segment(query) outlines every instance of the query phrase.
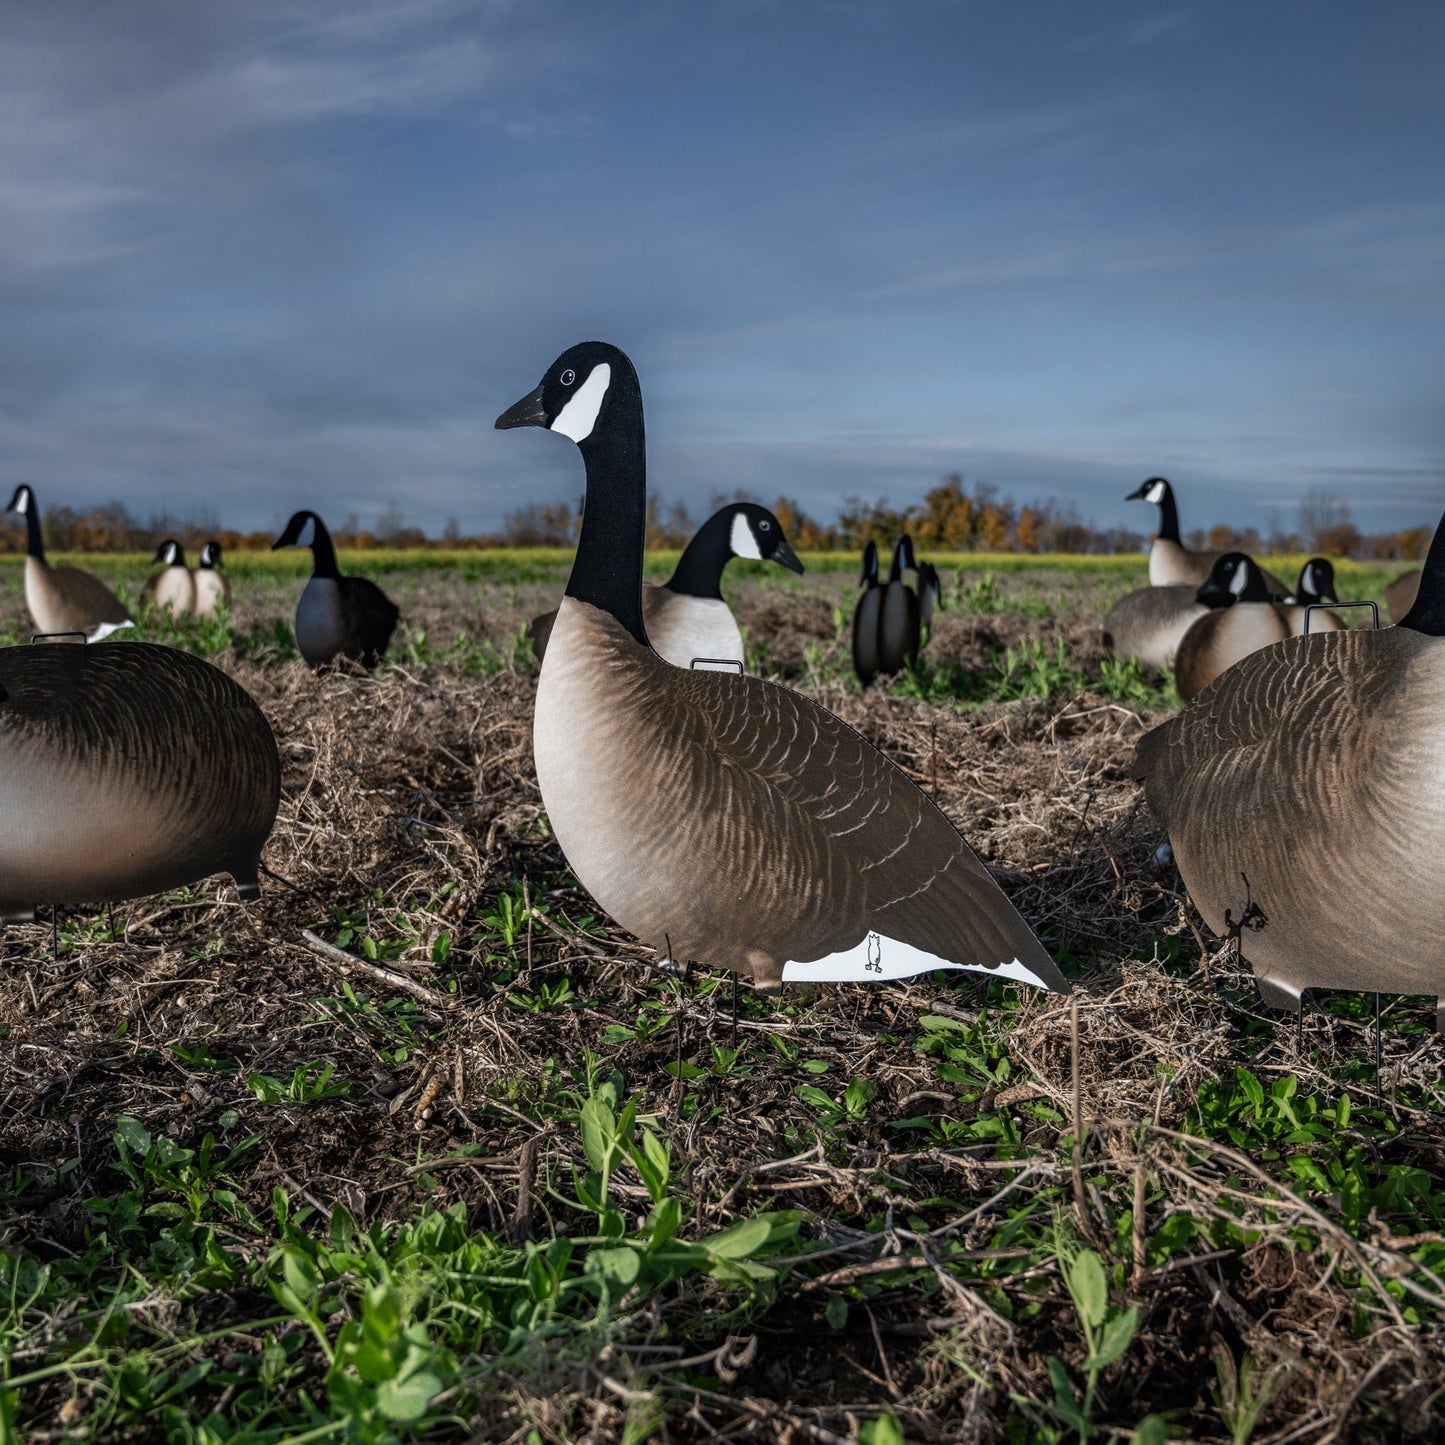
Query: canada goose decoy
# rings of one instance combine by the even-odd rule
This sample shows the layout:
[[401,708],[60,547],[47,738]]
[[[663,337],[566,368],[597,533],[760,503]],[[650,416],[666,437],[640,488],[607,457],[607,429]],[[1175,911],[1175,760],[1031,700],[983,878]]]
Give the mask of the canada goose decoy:
[[879,628],[879,671],[885,674],[896,674],[915,665],[920,644],[921,620],[918,595],[903,579],[903,571],[911,569],[917,571],[911,538],[905,533],[895,545],[888,582],[882,589]]
[[232,594],[230,581],[220,570],[222,555],[221,545],[213,540],[205,543],[201,549],[198,567],[191,572],[195,591],[195,614],[200,617],[209,617],[215,614],[219,607],[230,608]]
[[333,544],[323,521],[314,512],[302,510],[292,516],[271,550],[292,546],[307,546],[313,552],[313,572],[302,592],[295,611],[295,636],[302,657],[315,669],[343,657],[351,659],[372,670],[384,656],[400,612],[376,584],[365,578],[340,574]]
[[31,488],[24,484],[17,487],[7,510],[25,517],[27,529],[27,554],[24,577],[26,603],[38,634],[82,633],[88,642],[97,642],[121,628],[135,626],[126,608],[106,585],[90,573],[74,567],[51,567],[45,557],[38,506]]
[[918,591],[921,631],[921,646],[926,644],[931,636],[932,621],[935,610],[943,610],[941,580],[936,568],[931,562],[923,561],[917,566]]
[[1205,693],[1140,741],[1133,769],[1155,818],[1166,830],[1189,894],[1214,932],[1237,932],[1266,1004],[1298,1012],[1302,991],[1319,988],[1429,995],[1437,999],[1437,1024],[1445,1025],[1445,966],[1439,943],[1445,932],[1445,891],[1439,887],[1438,860],[1445,847],[1445,796],[1436,784],[1445,747],[1445,529],[1444,522],[1434,538],[1416,604],[1396,627],[1300,635],[1245,659]]
[[747,976],[763,991],[776,992],[784,980],[886,979],[938,968],[966,968],[1064,991],[1069,987],[1043,947],[947,818],[893,763],[840,719],[799,693],[753,676],[671,667],[650,647],[643,619],[641,580],[646,513],[645,452],[641,391],[631,361],[617,348],[592,341],[563,352],[536,388],[497,419],[497,427],[542,426],[576,441],[586,464],[587,497],[576,557],[538,681],[534,728],[535,770],[551,827],[577,878],[620,924],[672,962],[695,960]]
[[[744,663],[741,631],[721,592],[722,573],[732,558],[772,561],[800,575],[805,569],[790,546],[776,517],[768,508],[740,501],[725,506],[708,519],[689,542],[669,580],[661,585],[643,584],[643,617],[649,641],[657,653],[675,666],[691,667],[695,661]],[[541,661],[556,615],[556,610],[533,619],[527,630],[537,657]]]
[[1338,615],[1328,609],[1328,604],[1337,604],[1340,600],[1336,591],[1333,565],[1328,558],[1314,557],[1304,563],[1296,586],[1286,608],[1291,634],[1302,635],[1307,625],[1310,632],[1343,630],[1345,625]]
[[1174,661],[1175,682],[1184,701],[1194,697],[1219,675],[1247,655],[1291,635],[1291,609],[1272,600],[1261,569],[1244,553],[1230,552],[1218,558],[1205,583],[1197,589],[1196,599],[1210,609],[1190,625],[1180,642]]
[[[1152,541],[1149,553],[1149,580],[1151,586],[1200,585],[1205,582],[1221,553],[1191,551],[1184,546],[1180,535],[1177,506],[1171,484],[1161,476],[1149,479],[1127,496],[1125,500],[1144,500],[1158,506],[1160,511],[1159,531]],[[1270,594],[1278,599],[1286,596],[1290,589],[1270,572],[1260,568]]]
[[174,617],[195,611],[196,587],[191,569],[186,565],[181,545],[173,539],[168,539],[160,544],[153,561],[163,565],[163,570],[150,578],[141,590],[142,601],[160,610],[169,611]]
[[0,648],[0,917],[12,922],[33,920],[35,905],[114,902],[189,884],[219,871],[231,873],[244,900],[259,895],[259,855],[274,823],[279,799],[280,761],[271,728],[253,698],[223,672],[189,653],[158,645],[118,641],[97,649],[59,644]]
[[877,548],[874,541],[869,540],[864,548],[860,585],[863,589],[855,607],[852,629],[852,649],[855,671],[862,686],[867,687],[879,671],[879,624],[883,591],[879,585],[879,572]]
[[1392,622],[1398,624],[1414,605],[1417,596],[1422,574],[1421,569],[1415,569],[1405,573],[1398,577],[1385,588],[1386,605]]
[[1132,657],[1149,666],[1163,670],[1169,668],[1184,636],[1194,622],[1207,614],[1209,607],[1197,599],[1198,586],[1192,585],[1146,586],[1127,593],[1107,613],[1102,626],[1103,646],[1122,657]]

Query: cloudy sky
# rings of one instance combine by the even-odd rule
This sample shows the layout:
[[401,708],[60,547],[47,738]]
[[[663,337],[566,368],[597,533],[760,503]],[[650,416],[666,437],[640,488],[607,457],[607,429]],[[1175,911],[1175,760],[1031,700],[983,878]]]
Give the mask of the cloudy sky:
[[644,382],[653,487],[698,507],[719,489],[790,495],[824,516],[848,493],[911,500],[948,470],[994,483],[1017,498],[1070,498],[1099,522],[1153,520],[1121,496],[1153,472],[1176,480],[1185,524],[1291,517],[1306,487],[1332,487],[1367,529],[1435,520],[1445,504],[1445,85],[1445,6],[1415,0],[1374,8],[1328,2],[947,4],[947,0],[627,0],[126,0],[52,0],[0,8],[0,449],[9,482],[31,481],[44,503],[126,500],[135,511],[208,509],[228,525],[266,527],[299,505],[370,521],[390,502],[427,529],[487,530],[521,502],[575,497],[582,482],[576,449],[541,432],[495,433],[491,423],[569,343],[597,336],[630,352]]

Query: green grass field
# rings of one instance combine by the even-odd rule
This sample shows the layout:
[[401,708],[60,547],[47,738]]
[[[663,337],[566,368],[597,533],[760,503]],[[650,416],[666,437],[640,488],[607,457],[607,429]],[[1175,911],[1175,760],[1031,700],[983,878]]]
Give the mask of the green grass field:
[[[918,674],[860,694],[847,666],[855,561],[811,556],[803,579],[753,564],[729,579],[755,667],[815,695],[888,752],[957,822],[1076,985],[1072,1001],[944,973],[899,986],[792,989],[776,1007],[743,990],[734,1032],[730,983],[704,969],[679,982],[597,911],[567,870],[541,808],[529,755],[535,671],[521,628],[561,591],[566,553],[359,554],[403,609],[405,624],[378,675],[315,677],[297,661],[288,618],[307,560],[300,554],[237,554],[235,612],[209,625],[146,617],[140,635],[192,647],[236,675],[268,712],[283,752],[283,797],[262,901],[241,908],[227,879],[101,911],[4,930],[0,1022],[6,1089],[0,1119],[0,1440],[221,1442],[590,1441],[1280,1441],[1430,1439],[1441,1430],[1445,1294],[1444,1055],[1429,1000],[1388,1000],[1378,1088],[1368,999],[1324,996],[1300,1029],[1263,1009],[1232,944],[1211,938],[1155,852],[1161,840],[1127,775],[1135,741],[1175,700],[1170,682],[1101,654],[1097,622],[1112,599],[1144,581],[1143,559],[945,558],[945,609]],[[26,640],[18,567],[0,564],[0,613],[12,642]],[[150,564],[139,557],[83,560],[134,595]],[[1375,596],[1400,567],[1340,567],[1342,591]]]

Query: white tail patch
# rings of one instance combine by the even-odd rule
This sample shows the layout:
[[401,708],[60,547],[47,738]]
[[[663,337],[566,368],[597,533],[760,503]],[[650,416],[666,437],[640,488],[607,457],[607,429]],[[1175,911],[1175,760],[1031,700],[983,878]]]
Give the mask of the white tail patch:
[[942,959],[905,943],[871,931],[854,948],[810,962],[786,961],[782,975],[785,982],[836,982],[843,981],[876,982],[906,978],[937,969],[972,971],[1046,988],[1047,984],[1016,958],[991,967],[979,964],[963,964]]
[[734,555],[741,558],[753,560],[762,560],[762,555],[745,513],[739,512],[734,514],[730,536],[730,548]]
[[87,637],[87,643],[93,643],[99,642],[120,629],[136,626],[132,621],[128,620],[119,624],[103,623],[99,624]]
[[601,363],[592,370],[587,379],[558,414],[551,424],[550,429],[563,434],[578,443],[591,435],[603,400],[610,384],[610,363]]

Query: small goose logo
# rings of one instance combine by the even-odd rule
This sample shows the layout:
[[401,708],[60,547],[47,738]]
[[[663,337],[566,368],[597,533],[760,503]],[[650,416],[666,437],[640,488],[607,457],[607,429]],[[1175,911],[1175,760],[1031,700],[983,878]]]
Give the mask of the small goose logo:
[[882,974],[881,945],[881,936],[875,932],[870,932],[867,942],[867,961],[865,965],[866,970],[875,974]]

